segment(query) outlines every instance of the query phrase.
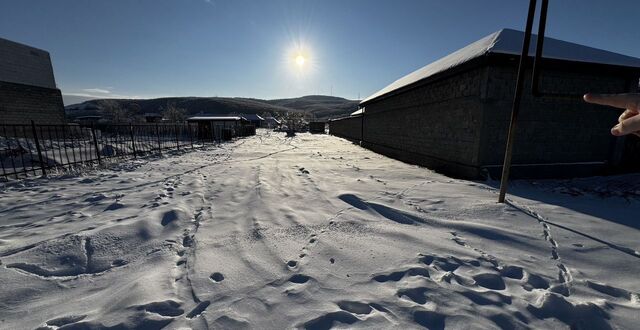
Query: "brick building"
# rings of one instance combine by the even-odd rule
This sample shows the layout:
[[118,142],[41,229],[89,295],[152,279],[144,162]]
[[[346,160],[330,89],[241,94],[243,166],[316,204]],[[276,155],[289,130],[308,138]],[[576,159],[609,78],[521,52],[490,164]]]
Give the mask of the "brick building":
[[40,124],[53,124],[65,122],[63,101],[60,90],[56,86],[49,52],[0,38],[0,124],[20,124],[29,123],[31,119]]
[[[361,141],[361,145],[383,154],[408,162],[423,165],[447,174],[460,177],[477,178],[489,174],[493,177],[499,177],[504,153],[517,72],[518,60],[524,33],[504,28],[398,80],[361,102],[362,114],[330,122],[330,133]],[[514,148],[512,176],[517,177],[565,177],[604,174],[613,169],[639,165],[627,163],[635,156],[625,152],[634,148],[635,137],[614,138],[609,132],[621,111],[583,102],[581,95],[587,92],[604,93],[619,93],[637,90],[640,73],[640,59],[545,37],[541,88],[545,96],[533,97],[530,92],[530,69],[526,80]],[[534,55],[535,39],[534,35],[529,56]]]

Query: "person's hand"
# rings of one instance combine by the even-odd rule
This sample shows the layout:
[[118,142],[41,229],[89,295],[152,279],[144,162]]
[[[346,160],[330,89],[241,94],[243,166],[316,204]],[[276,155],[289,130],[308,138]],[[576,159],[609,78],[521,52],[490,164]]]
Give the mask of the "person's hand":
[[618,124],[611,129],[611,133],[616,136],[621,136],[629,134],[640,136],[640,116],[637,115],[640,113],[640,94],[585,94],[584,99],[586,102],[626,109],[618,119]]

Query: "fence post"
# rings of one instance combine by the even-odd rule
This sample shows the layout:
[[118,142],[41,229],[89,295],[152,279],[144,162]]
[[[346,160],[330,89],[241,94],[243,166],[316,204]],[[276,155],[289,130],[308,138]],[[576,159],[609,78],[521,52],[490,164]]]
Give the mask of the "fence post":
[[91,127],[91,131],[93,139],[94,145],[96,151],[97,159],[98,157],[98,162],[101,166],[101,163],[102,165],[100,152],[99,148],[96,135],[95,133],[94,124],[92,124]]
[[40,164],[41,164],[42,175],[46,177],[46,172],[43,158],[36,129],[35,123],[32,119],[31,121],[32,131],[34,136],[34,140],[35,142],[38,155]]
[[181,149],[179,147],[178,130],[178,126],[176,123],[174,126],[175,131],[175,135],[177,150]]
[[132,147],[134,158],[137,158],[137,156],[135,142],[133,129],[133,125],[130,124],[130,136],[132,144]]
[[159,154],[161,154],[161,145],[160,138],[159,127],[157,123],[156,124],[156,128],[157,142],[159,150]]
[[190,123],[187,123],[186,127],[189,135],[191,147],[193,150],[193,137],[191,129],[191,127]]

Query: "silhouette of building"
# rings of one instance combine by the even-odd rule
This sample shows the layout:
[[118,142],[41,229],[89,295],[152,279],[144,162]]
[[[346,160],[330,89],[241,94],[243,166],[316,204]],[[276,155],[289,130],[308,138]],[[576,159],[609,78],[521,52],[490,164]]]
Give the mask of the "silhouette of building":
[[52,65],[49,53],[43,50],[0,38],[0,124],[23,124],[28,123],[32,120],[40,124],[59,124],[65,122],[64,108],[61,91],[56,87]]

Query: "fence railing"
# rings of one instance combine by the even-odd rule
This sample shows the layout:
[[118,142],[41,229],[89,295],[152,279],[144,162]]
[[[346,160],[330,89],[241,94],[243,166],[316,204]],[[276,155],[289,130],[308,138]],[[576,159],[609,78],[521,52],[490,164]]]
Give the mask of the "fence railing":
[[[17,179],[33,176],[45,175],[52,170],[72,170],[76,168],[108,162],[116,162],[152,154],[161,154],[164,150],[193,148],[217,141],[208,137],[213,135],[198,132],[199,126],[195,124],[158,124],[126,125],[98,124],[90,126],[76,125],[37,125],[33,123],[25,125],[0,125],[0,179]],[[229,138],[239,135],[250,135],[245,133],[246,129],[228,132],[225,136]]]

